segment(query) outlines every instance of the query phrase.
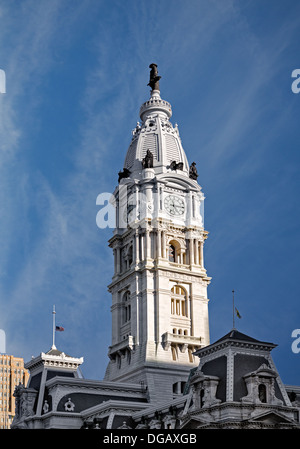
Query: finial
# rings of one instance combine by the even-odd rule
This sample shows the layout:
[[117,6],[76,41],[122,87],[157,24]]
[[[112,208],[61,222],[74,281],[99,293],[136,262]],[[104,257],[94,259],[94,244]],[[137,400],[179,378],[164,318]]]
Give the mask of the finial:
[[159,82],[159,81],[161,78],[161,76],[158,76],[157,65],[158,64],[153,63],[149,65],[149,68],[151,68],[150,75],[150,80],[148,84],[148,86],[150,86],[153,92],[155,90],[160,91]]

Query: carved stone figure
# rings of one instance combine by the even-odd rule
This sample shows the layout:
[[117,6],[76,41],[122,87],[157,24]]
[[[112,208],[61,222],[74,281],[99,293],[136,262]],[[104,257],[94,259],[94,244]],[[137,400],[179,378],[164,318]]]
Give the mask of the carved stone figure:
[[128,178],[130,174],[130,173],[129,169],[125,168],[124,168],[122,172],[121,170],[118,174],[118,183],[119,183],[121,179],[126,178]]
[[150,75],[150,80],[148,84],[148,86],[150,86],[152,90],[160,90],[159,85],[159,81],[161,78],[161,76],[158,76],[157,65],[158,64],[153,63],[149,65],[149,68],[151,68]]
[[43,412],[44,414],[48,413],[49,409],[49,405],[47,400],[45,400],[44,403],[43,408]]
[[128,425],[127,425],[126,421],[123,421],[123,422],[122,426],[118,427],[118,429],[133,429]]
[[148,149],[145,156],[142,161],[142,165],[144,169],[147,168],[153,168],[153,155],[149,149]]
[[170,165],[170,169],[173,170],[183,170],[183,163],[181,162],[172,161]]
[[198,176],[198,173],[196,168],[196,164],[197,163],[193,162],[192,163],[189,170],[189,177],[194,180],[197,180]]

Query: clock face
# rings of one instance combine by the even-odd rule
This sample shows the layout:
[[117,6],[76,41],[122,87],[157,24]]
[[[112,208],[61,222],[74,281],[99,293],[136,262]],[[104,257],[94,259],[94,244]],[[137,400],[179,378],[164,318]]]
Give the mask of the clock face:
[[175,216],[179,216],[183,214],[185,210],[185,206],[184,201],[181,197],[172,194],[165,197],[164,201],[164,205],[166,210],[169,215]]

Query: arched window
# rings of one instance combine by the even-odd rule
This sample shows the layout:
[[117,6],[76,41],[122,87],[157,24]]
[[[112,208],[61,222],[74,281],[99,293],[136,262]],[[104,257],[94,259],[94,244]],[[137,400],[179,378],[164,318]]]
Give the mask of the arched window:
[[188,316],[187,305],[187,296],[186,292],[184,288],[178,285],[175,285],[171,290],[171,314],[181,316]]
[[258,389],[259,400],[263,403],[266,403],[267,401],[266,386],[263,384],[259,384]]
[[126,291],[123,297],[123,320],[124,324],[131,320],[131,311],[130,296],[130,292],[128,291]]
[[186,262],[186,253],[185,246],[183,246],[176,240],[170,240],[168,246],[168,258],[169,262],[180,264],[185,264]]
[[168,250],[168,258],[170,262],[175,262],[175,257],[176,251],[174,245],[170,244]]

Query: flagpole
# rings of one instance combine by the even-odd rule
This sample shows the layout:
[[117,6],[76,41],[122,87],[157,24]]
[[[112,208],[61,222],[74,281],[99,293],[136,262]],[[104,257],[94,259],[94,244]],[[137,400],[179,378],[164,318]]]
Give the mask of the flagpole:
[[53,317],[53,340],[52,349],[56,349],[55,342],[55,313],[56,315],[55,309],[55,305],[53,305],[53,313],[52,311]]
[[234,300],[234,295],[235,291],[233,290],[232,289],[233,298],[232,303],[233,301],[233,329],[235,329],[235,315]]

